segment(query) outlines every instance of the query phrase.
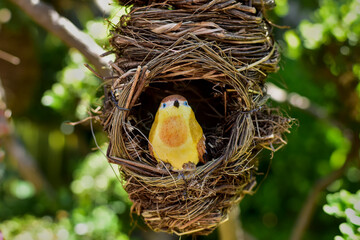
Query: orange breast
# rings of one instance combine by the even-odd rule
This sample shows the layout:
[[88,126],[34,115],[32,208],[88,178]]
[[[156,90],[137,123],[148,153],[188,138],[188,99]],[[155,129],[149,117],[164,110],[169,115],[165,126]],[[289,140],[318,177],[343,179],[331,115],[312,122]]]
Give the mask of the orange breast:
[[172,116],[168,118],[161,124],[160,133],[160,138],[163,143],[171,147],[177,147],[185,143],[185,142],[187,138],[187,127],[183,119],[179,116]]

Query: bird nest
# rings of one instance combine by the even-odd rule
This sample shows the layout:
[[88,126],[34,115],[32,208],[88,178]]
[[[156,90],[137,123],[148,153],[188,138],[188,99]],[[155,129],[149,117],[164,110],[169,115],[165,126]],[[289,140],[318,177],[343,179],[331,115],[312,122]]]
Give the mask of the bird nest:
[[[116,60],[112,65],[114,74],[107,82],[102,124],[109,137],[109,144],[107,155],[109,162],[117,164],[124,182],[124,187],[133,203],[132,211],[142,216],[147,225],[155,231],[163,231],[179,234],[209,234],[221,223],[226,220],[231,207],[252,191],[256,183],[257,163],[257,155],[264,147],[273,151],[287,143],[283,140],[283,134],[290,128],[291,120],[281,115],[279,110],[270,108],[265,105],[267,97],[264,85],[267,74],[278,69],[279,54],[271,36],[271,27],[262,16],[263,5],[252,1],[229,0],[207,1],[172,0],[165,3],[152,3],[148,6],[140,6],[145,3],[139,0],[127,15],[121,17],[119,23],[113,26],[111,39],[112,51],[116,53]],[[161,99],[170,94],[180,94],[187,98],[206,137],[206,150],[205,163],[198,164],[195,168],[176,171],[169,164],[157,161],[151,155],[148,148],[148,135]],[[260,1],[264,4],[272,1]]]

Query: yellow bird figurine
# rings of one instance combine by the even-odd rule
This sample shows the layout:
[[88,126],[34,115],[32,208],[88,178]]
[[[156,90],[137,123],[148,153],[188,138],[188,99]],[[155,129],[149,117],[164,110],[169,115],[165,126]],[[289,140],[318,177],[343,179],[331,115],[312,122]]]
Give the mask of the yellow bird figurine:
[[170,95],[162,100],[159,108],[157,112],[149,134],[149,148],[151,155],[155,157],[157,161],[161,161],[169,163],[172,165],[174,170],[182,170],[185,163],[193,163],[196,165],[199,161],[203,162],[203,156],[205,152],[205,136],[203,135],[203,131],[196,119],[193,111],[184,97],[180,95]]

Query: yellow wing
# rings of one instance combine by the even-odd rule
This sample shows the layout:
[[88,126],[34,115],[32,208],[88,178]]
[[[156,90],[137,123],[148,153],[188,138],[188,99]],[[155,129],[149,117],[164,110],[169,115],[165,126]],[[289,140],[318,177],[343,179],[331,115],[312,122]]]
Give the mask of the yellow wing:
[[153,153],[152,143],[153,143],[154,136],[158,123],[158,119],[159,111],[157,111],[156,115],[149,134],[149,143],[148,145],[150,154],[153,156],[154,156]]
[[197,148],[199,160],[204,163],[204,161],[203,156],[206,151],[205,141],[205,137],[203,133],[203,131],[201,127],[197,121],[195,117],[195,115],[193,111],[192,110],[190,116],[189,121],[189,125],[192,138],[194,143],[197,143]]

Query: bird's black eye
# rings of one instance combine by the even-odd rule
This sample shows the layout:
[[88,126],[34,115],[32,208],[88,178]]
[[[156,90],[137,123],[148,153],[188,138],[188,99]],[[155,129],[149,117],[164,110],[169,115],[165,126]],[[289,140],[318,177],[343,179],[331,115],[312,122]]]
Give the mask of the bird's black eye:
[[163,103],[162,106],[162,108],[165,108],[166,107],[166,103]]
[[174,101],[174,106],[178,108],[179,106],[179,101],[177,100]]
[[186,106],[188,106],[188,102],[186,101],[185,100],[183,104]]

